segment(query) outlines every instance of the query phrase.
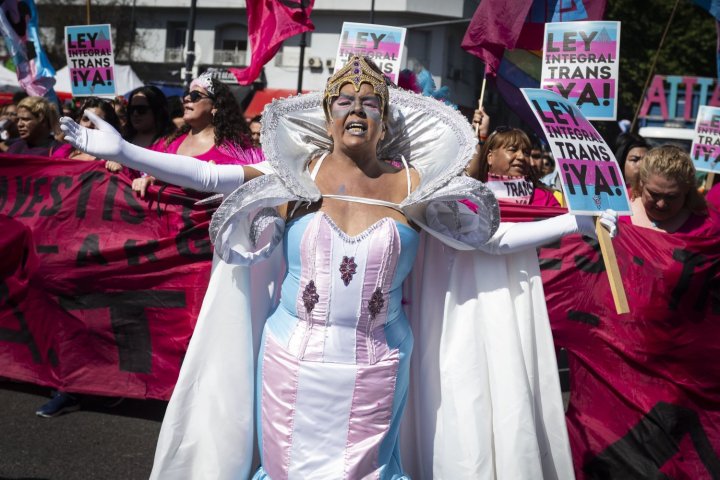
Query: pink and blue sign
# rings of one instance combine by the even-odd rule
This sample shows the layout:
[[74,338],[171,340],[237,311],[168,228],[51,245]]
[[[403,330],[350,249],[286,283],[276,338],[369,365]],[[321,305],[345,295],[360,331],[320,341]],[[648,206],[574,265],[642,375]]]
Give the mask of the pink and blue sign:
[[344,22],[342,30],[335,65],[335,72],[343,67],[351,56],[358,55],[370,57],[390,80],[397,83],[405,42],[406,29],[381,25]]
[[114,96],[116,92],[116,83],[114,79],[114,59],[110,26],[108,23],[101,25],[65,26],[66,51],[70,81],[73,96]]
[[695,166],[696,170],[715,173],[720,173],[720,107],[700,106],[696,120],[695,133],[691,149],[691,157]]
[[631,215],[629,199],[621,171],[611,150],[602,137],[573,102],[552,91],[540,89],[520,89],[541,126],[555,158],[567,205],[571,213],[578,214],[597,215],[606,209],[612,209],[621,214]]
[[541,87],[556,92],[575,104],[588,120],[615,120],[617,111],[617,95],[618,85],[620,22],[608,21],[547,23],[545,27],[545,36],[541,80]]

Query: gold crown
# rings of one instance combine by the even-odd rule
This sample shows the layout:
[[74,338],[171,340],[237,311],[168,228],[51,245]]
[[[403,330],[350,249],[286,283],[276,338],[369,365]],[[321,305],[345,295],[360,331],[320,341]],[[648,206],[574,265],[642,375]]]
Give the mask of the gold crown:
[[327,83],[324,95],[324,108],[327,118],[330,118],[330,105],[335,97],[339,96],[340,90],[346,83],[352,83],[357,93],[359,91],[362,83],[366,83],[372,86],[375,94],[381,99],[381,112],[384,112],[388,99],[388,90],[385,76],[373,69],[365,57],[357,56],[357,55],[350,58],[344,67],[330,77]]

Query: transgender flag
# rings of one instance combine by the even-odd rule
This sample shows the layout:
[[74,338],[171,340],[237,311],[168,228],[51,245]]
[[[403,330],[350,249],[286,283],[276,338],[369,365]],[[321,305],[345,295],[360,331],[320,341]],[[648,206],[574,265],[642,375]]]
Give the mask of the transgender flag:
[[285,39],[304,32],[314,30],[314,26],[310,20],[310,13],[314,4],[314,0],[246,0],[251,60],[249,66],[243,69],[233,68],[227,69],[234,74],[238,82],[242,85],[247,85],[253,82],[259,75],[263,67],[277,52]]

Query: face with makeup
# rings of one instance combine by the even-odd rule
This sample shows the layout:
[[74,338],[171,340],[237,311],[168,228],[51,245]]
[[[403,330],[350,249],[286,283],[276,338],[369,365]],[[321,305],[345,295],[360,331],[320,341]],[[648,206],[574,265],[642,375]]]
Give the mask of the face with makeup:
[[382,105],[380,98],[375,94],[372,86],[365,83],[361,84],[359,92],[355,90],[353,84],[349,83],[341,88],[338,97],[333,100],[330,107],[330,121],[328,127],[328,133],[332,137],[334,145],[340,149],[350,151],[367,148],[371,148],[374,153],[378,143],[384,136],[384,131]]

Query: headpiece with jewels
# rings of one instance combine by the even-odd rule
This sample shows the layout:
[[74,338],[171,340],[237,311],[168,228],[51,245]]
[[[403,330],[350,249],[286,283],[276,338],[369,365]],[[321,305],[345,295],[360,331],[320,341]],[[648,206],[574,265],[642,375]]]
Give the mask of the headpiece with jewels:
[[214,91],[213,82],[212,84],[213,74],[210,72],[205,72],[196,78],[192,81],[190,87],[197,86],[201,87],[206,90],[208,94],[214,96],[215,92]]
[[362,83],[366,83],[372,86],[375,94],[381,99],[381,111],[383,112],[388,103],[388,90],[385,78],[382,74],[373,69],[365,57],[357,56],[353,56],[349,60],[342,68],[328,79],[324,95],[324,108],[327,118],[330,118],[330,114],[329,109],[333,99],[339,96],[340,90],[345,84],[352,83],[357,93],[360,89]]

